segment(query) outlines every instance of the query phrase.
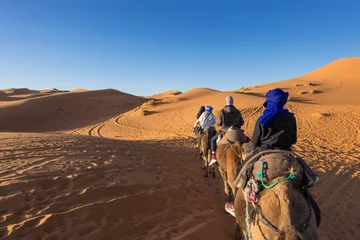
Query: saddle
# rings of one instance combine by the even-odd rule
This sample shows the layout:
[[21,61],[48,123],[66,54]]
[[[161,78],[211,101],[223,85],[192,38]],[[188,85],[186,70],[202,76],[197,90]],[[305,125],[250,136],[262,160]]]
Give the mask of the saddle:
[[230,143],[240,142],[242,144],[248,142],[249,138],[245,135],[242,129],[235,127],[230,127],[226,132],[225,134],[221,134],[217,140],[217,146]]

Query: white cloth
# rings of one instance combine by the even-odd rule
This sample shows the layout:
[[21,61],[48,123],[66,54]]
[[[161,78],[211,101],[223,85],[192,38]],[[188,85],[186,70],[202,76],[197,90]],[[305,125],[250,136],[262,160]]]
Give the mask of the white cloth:
[[197,121],[195,122],[194,127],[195,128],[198,123],[199,123],[202,129],[206,128],[207,127],[214,127],[216,120],[214,115],[211,111],[210,116],[208,111],[204,111]]

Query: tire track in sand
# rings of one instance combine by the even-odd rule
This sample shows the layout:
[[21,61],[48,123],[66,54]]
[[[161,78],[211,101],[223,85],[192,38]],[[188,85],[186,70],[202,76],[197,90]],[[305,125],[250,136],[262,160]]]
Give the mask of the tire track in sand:
[[99,137],[103,138],[102,134],[101,133],[101,129],[107,124],[99,124],[97,125],[96,125],[89,129],[88,134],[91,137]]

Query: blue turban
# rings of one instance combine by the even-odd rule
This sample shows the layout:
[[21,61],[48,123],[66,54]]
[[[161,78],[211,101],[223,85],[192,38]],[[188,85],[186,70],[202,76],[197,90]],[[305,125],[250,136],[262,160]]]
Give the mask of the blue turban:
[[214,109],[210,106],[206,106],[205,110],[206,108],[206,111],[210,112]]
[[274,88],[276,89],[271,90],[266,93],[266,100],[263,105],[266,108],[263,113],[258,119],[261,124],[265,127],[273,121],[278,115],[283,114],[289,113],[289,111],[288,110],[283,108],[287,101],[289,94],[288,92],[284,92],[283,90],[279,88]]

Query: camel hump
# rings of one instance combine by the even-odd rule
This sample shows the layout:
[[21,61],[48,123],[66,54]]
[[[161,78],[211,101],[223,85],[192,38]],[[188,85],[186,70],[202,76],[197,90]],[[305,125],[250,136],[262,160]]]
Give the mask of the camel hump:
[[295,176],[298,183],[300,186],[302,181],[303,175],[303,169],[298,160],[291,155],[289,155],[278,153],[271,153],[261,157],[254,163],[253,168],[253,172],[256,180],[258,181],[262,180],[258,175],[262,170],[263,161],[266,165],[266,173],[264,176],[263,181],[266,183],[278,178],[285,178],[291,174]]
[[301,185],[303,177],[303,169],[301,165],[298,161],[296,157],[292,152],[281,150],[267,150],[259,153],[250,158],[246,162],[242,167],[235,181],[235,185],[240,188],[245,188],[246,184],[249,179],[250,174],[254,176],[256,181],[260,181],[261,180],[258,174],[263,170],[264,170],[262,166],[264,162],[266,165],[265,169],[266,171],[262,180],[265,182],[270,182],[275,179],[288,176],[290,173],[296,177],[296,182]]
[[235,127],[230,127],[224,135],[222,139],[218,142],[218,145],[226,144],[230,142],[231,143],[239,142],[242,144],[246,142],[247,142],[247,138],[243,131],[239,128]]

